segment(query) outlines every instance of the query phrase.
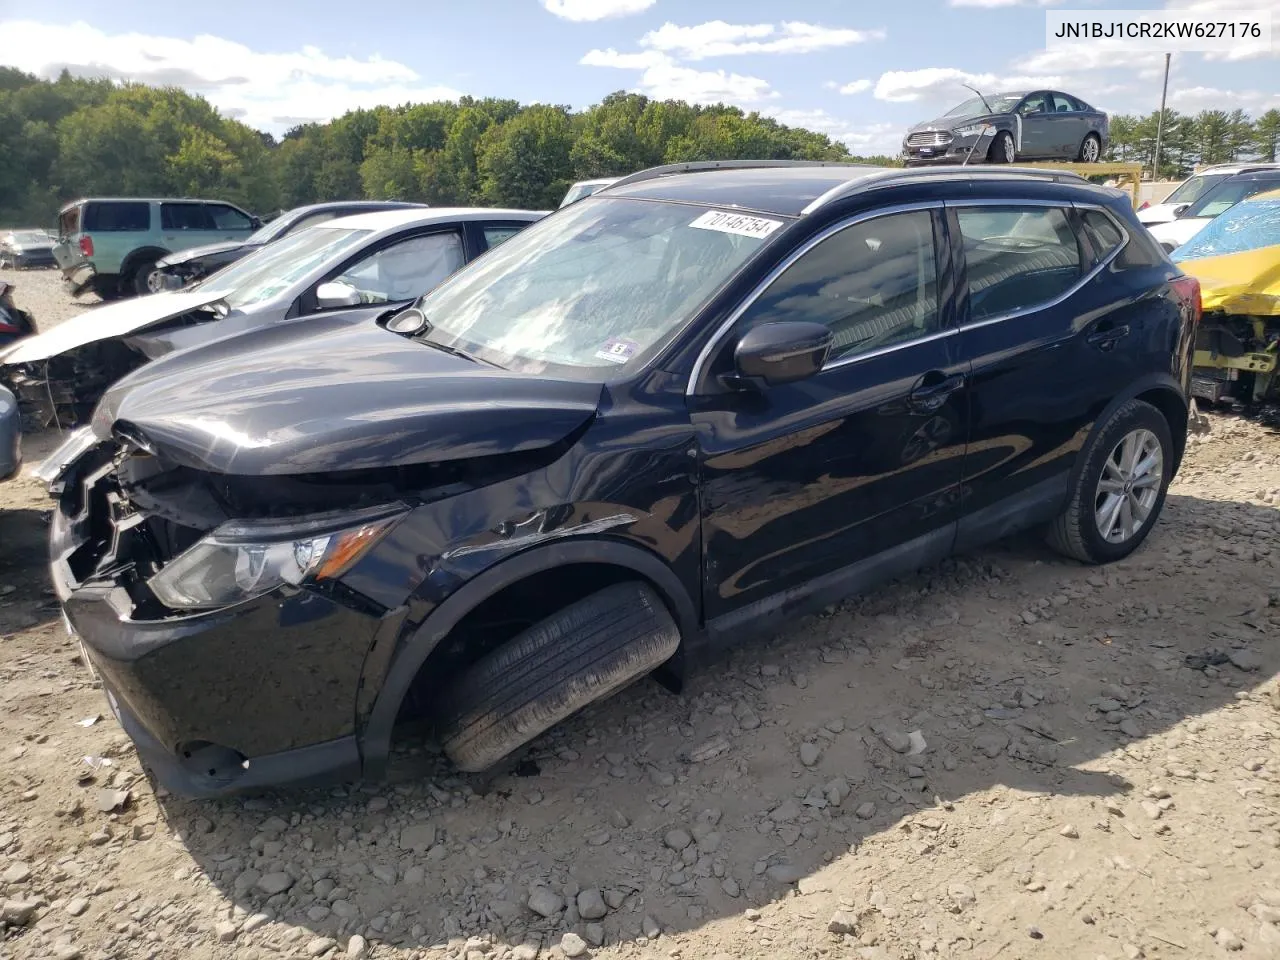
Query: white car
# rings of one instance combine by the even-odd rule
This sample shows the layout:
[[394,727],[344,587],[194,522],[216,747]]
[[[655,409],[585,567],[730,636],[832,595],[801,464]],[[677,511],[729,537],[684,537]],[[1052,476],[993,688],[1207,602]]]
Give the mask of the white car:
[[1224,179],[1204,192],[1184,209],[1176,219],[1147,227],[1151,234],[1167,252],[1171,252],[1193,237],[1206,225],[1219,215],[1240,201],[1259,193],[1280,188],[1280,165],[1272,165],[1266,169],[1241,173]]
[[611,177],[580,181],[573,184],[566,193],[558,206],[563,207],[592,195],[617,181],[619,177]]
[[1263,170],[1280,169],[1280,163],[1247,163],[1243,164],[1225,164],[1206,167],[1180,184],[1160,203],[1143,205],[1137,212],[1138,219],[1146,226],[1170,222],[1178,218],[1179,214],[1206,192],[1227,178],[1242,173]]
[[88,417],[105,388],[148,360],[271,324],[301,322],[342,311],[344,319],[357,322],[410,303],[476,257],[547,214],[506,209],[420,207],[355,215],[322,222],[265,246],[183,290],[150,294],[93,308],[39,335],[25,337],[0,352],[0,383],[7,380],[21,399],[41,410],[44,421],[66,427]]

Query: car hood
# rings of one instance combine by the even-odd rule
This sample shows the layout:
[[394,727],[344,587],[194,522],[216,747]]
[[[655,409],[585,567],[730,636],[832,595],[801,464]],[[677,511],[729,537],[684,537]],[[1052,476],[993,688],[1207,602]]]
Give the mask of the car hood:
[[241,241],[228,241],[189,248],[166,255],[156,262],[161,266],[173,266],[199,259],[203,257],[235,251],[248,245]]
[[90,343],[130,334],[221,300],[225,293],[198,291],[153,294],[108,304],[88,310],[43,333],[25,338],[5,351],[0,351],[0,363],[7,364],[25,363],[44,360]]
[[249,476],[304,474],[429,463],[534,451],[557,443],[596,415],[603,387],[598,383],[556,380],[518,374],[483,365],[390,332],[371,321],[353,324],[338,315],[310,321],[294,330],[292,323],[264,328],[171,355],[138,369],[108,390],[95,413],[92,428],[100,439],[118,431],[176,463],[213,472]]
[[1280,246],[1271,245],[1236,253],[1178,261],[1177,266],[1184,272],[1200,280],[1203,311],[1220,311],[1231,314],[1250,316],[1280,316]]
[[1185,217],[1150,226],[1149,231],[1154,238],[1161,242],[1170,242],[1179,245],[1187,241],[1213,220],[1209,217],[1198,218],[1189,218]]
[[1176,219],[1176,210],[1186,204],[1164,203],[1151,205],[1137,212],[1138,219],[1145,225],[1151,225],[1170,222]]
[[971,116],[959,117],[941,117],[918,123],[909,128],[908,134],[935,130],[950,131],[962,126],[968,126],[976,123],[993,121],[1003,114],[980,114]]

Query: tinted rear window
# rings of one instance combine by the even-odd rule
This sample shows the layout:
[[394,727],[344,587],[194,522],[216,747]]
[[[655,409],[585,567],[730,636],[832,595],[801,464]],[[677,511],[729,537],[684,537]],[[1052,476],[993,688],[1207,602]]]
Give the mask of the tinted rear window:
[[87,232],[143,232],[150,229],[150,206],[147,202],[123,201],[109,201],[86,204],[83,211],[82,231]]

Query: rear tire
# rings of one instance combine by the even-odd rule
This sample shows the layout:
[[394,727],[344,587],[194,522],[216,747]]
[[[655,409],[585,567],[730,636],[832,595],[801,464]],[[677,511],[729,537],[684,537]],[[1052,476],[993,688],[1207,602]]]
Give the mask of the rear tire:
[[1006,164],[1013,163],[1016,158],[1015,145],[1011,134],[1007,131],[1000,131],[996,135],[988,151],[988,159],[989,163]]
[[468,772],[480,772],[592,702],[605,698],[674,656],[680,640],[679,630],[661,599],[651,587],[635,581],[612,585],[566,607],[524,631],[465,670],[454,683],[441,714],[439,730],[444,751],[457,767]]
[[[1047,538],[1050,546],[1062,554],[1088,564],[1106,564],[1126,558],[1142,544],[1160,516],[1171,480],[1175,455],[1170,427],[1160,411],[1143,401],[1131,400],[1116,410],[1083,453],[1083,465],[1073,487],[1066,510],[1050,524]],[[1126,444],[1133,444],[1134,462],[1126,465]],[[1158,460],[1145,470],[1139,469],[1151,459]]]
[[1078,153],[1077,161],[1087,163],[1095,163],[1100,161],[1101,155],[1101,149],[1100,140],[1097,135],[1091,133],[1084,138]]

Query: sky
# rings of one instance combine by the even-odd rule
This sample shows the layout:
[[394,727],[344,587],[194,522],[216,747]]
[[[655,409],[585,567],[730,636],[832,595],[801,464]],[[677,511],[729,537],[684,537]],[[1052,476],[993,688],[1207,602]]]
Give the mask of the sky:
[[[897,153],[907,126],[936,116],[972,95],[960,84],[971,83],[986,93],[1032,86],[1060,88],[1112,113],[1148,113],[1158,108],[1164,56],[1158,52],[1117,55],[1112,49],[1045,49],[1045,9],[1068,6],[1054,0],[598,0],[361,0],[219,0],[218,4],[146,0],[0,0],[0,63],[49,77],[66,67],[76,74],[181,86],[205,97],[224,114],[278,135],[299,122],[322,121],[358,107],[453,98],[465,94],[560,104],[582,109],[619,89],[702,103],[729,103],[830,135],[858,154]],[[1069,8],[1269,10],[1278,36],[1272,49],[1174,54],[1169,83],[1169,106],[1181,112],[1240,107],[1255,115],[1280,104],[1280,0],[1078,0]]]

